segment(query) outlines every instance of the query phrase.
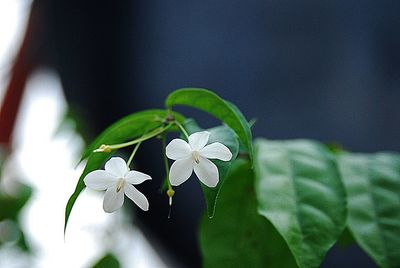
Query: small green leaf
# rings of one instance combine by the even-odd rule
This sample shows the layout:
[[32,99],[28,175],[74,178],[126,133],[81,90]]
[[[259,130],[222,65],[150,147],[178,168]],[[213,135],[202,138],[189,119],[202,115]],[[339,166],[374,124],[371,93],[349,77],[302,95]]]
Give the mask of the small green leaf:
[[[65,217],[64,232],[65,232],[69,217],[72,209],[80,193],[85,187],[83,180],[86,175],[92,171],[100,168],[111,155],[108,153],[93,153],[93,150],[104,144],[108,145],[121,143],[136,138],[140,137],[148,132],[163,126],[163,121],[169,114],[166,110],[147,110],[146,111],[138,112],[127,116],[119,120],[102,132],[96,140],[90,145],[84,153],[82,159],[88,158],[85,168],[80,177],[74,192],[69,199],[66,206]],[[183,116],[177,113],[172,113],[173,117],[178,121],[182,123],[184,120]]]
[[120,263],[116,257],[113,255],[114,254],[108,253],[99,260],[96,264],[91,267],[94,268],[117,268],[121,267]]
[[400,155],[392,153],[362,154],[357,154],[343,153],[338,156],[340,169],[348,197],[348,226],[356,241],[374,260],[380,267],[400,267],[400,256],[399,252],[400,248]]
[[326,147],[318,143],[306,140],[284,141],[257,140],[256,145],[256,159],[255,163],[256,173],[256,191],[259,204],[259,213],[269,219],[285,240],[294,256],[298,265],[305,268],[318,267],[323,260],[326,253],[338,239],[345,227],[346,215],[346,199],[344,187],[341,180],[334,156]]
[[[223,161],[212,159],[210,160],[217,166],[219,173],[219,182],[216,187],[212,188],[208,187],[200,182],[205,199],[207,207],[208,215],[210,218],[213,217],[219,193],[221,188],[224,184],[225,179],[232,163],[236,158],[238,154],[239,148],[239,143],[237,139],[236,134],[228,127],[223,125],[206,130],[211,133],[208,144],[215,142],[219,142],[223,144],[228,147],[232,154],[232,158],[231,161]],[[186,120],[184,126],[188,133],[191,134],[195,132],[202,131],[202,129],[198,127],[194,120],[190,119],[191,120]]]
[[242,159],[233,163],[224,187],[221,191],[217,206],[218,210],[212,219],[203,216],[200,227],[200,245],[202,253],[204,267],[251,267],[286,268],[297,267],[293,257],[285,242],[269,221],[257,213],[257,202],[254,190],[254,174],[250,167],[249,162]]
[[18,222],[18,216],[21,210],[26,204],[30,198],[32,194],[32,189],[28,186],[22,184],[18,186],[18,192],[13,196],[8,195],[4,193],[0,193],[0,221],[8,219],[13,221]]
[[247,151],[252,162],[253,159],[253,151],[251,130],[249,124],[244,116],[236,106],[229,102],[224,100],[211,91],[199,88],[183,88],[170,93],[166,100],[166,106],[169,108],[176,105],[183,105],[193,107],[209,113],[222,121],[234,131],[238,136],[244,147]]

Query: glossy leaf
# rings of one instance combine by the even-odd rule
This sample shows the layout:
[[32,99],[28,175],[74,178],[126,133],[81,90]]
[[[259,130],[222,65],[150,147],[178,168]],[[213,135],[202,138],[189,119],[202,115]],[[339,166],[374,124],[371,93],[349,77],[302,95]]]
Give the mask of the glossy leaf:
[[392,153],[364,154],[357,154],[343,153],[338,156],[339,162],[339,166],[346,189],[348,197],[348,227],[359,245],[372,257],[379,266],[384,267],[400,267],[400,175],[400,155]]
[[242,159],[235,162],[226,180],[225,186],[221,191],[215,216],[211,219],[203,217],[200,228],[200,243],[203,259],[203,267],[248,267],[289,268],[297,266],[285,242],[269,221],[257,213],[257,202],[254,190],[254,175],[249,163]]
[[256,191],[259,204],[259,213],[269,219],[286,241],[299,266],[309,268],[319,266],[323,260],[326,253],[338,239],[345,227],[346,213],[346,199],[345,192],[334,157],[326,147],[318,143],[306,140],[278,141],[258,140],[256,144]]
[[[212,188],[208,187],[199,181],[201,185],[207,207],[207,211],[209,218],[213,217],[215,210],[215,208],[220,190],[224,183],[229,170],[232,163],[236,158],[238,154],[239,148],[239,143],[235,134],[231,129],[225,126],[219,126],[206,130],[211,133],[208,143],[219,142],[223,144],[229,148],[232,154],[232,160],[227,162],[214,159],[210,159],[217,166],[219,173],[219,182],[216,187]],[[193,120],[187,120],[184,125],[188,133],[190,134],[195,132],[202,131]]]
[[[125,142],[132,139],[140,137],[149,132],[162,126],[165,118],[169,115],[167,111],[161,110],[149,110],[145,111],[139,112],[127,116],[121,119],[102,132],[96,140],[90,145],[84,153],[82,159],[88,158],[85,168],[78,181],[77,185],[66,206],[64,232],[65,232],[69,217],[72,209],[80,193],[85,187],[83,180],[86,175],[92,171],[100,168],[112,154],[108,153],[93,153],[94,149],[98,148],[103,144],[115,144]],[[184,120],[183,116],[177,113],[173,113],[174,118],[182,123]]]
[[169,108],[176,105],[183,105],[193,107],[199,109],[212,115],[224,122],[228,126],[237,134],[244,147],[247,151],[251,160],[253,159],[253,151],[251,130],[249,124],[244,116],[236,106],[229,102],[224,100],[214,93],[206,89],[194,88],[183,88],[173,92],[166,98],[166,106]]

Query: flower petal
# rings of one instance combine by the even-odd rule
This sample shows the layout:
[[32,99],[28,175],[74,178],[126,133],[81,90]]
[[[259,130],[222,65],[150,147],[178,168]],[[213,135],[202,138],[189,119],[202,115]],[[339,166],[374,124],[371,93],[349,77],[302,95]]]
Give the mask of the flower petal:
[[85,176],[84,181],[85,185],[90,188],[96,190],[106,190],[106,189],[111,187],[116,183],[117,179],[115,176],[103,170],[96,170],[91,172]]
[[218,159],[223,161],[227,161],[231,160],[232,156],[232,154],[228,148],[229,147],[227,147],[221,143],[217,142],[205,146],[205,147],[199,151],[200,155],[206,158],[213,159]]
[[191,175],[193,171],[193,159],[190,155],[190,157],[183,159],[176,160],[172,165],[170,169],[169,177],[171,185],[176,186],[177,186],[181,184],[187,180]]
[[126,174],[124,178],[128,183],[137,185],[147,180],[151,180],[152,178],[148,175],[144,173],[133,170],[131,170]]
[[206,145],[209,139],[210,133],[211,132],[203,131],[201,132],[197,132],[190,135],[188,139],[189,139],[189,144],[193,150],[199,151],[200,150]]
[[146,197],[139,191],[133,186],[129,184],[126,184],[124,188],[125,193],[128,198],[132,200],[135,204],[143,210],[146,211],[148,211],[149,207],[149,203]]
[[175,160],[179,159],[186,158],[191,154],[191,149],[188,143],[185,141],[181,139],[173,139],[166,147],[166,154],[169,159]]
[[209,187],[214,187],[218,184],[219,180],[219,175],[217,166],[209,160],[207,158],[201,157],[200,160],[199,164],[195,164],[194,167],[194,171],[197,176],[202,183]]
[[124,178],[125,174],[128,172],[128,168],[126,163],[123,158],[117,157],[112,157],[105,165],[105,170],[118,178]]
[[103,203],[103,207],[104,211],[109,213],[113,212],[122,207],[122,206],[124,202],[124,191],[122,190],[121,189],[118,193],[116,190],[116,184],[114,187],[108,188],[105,194]]

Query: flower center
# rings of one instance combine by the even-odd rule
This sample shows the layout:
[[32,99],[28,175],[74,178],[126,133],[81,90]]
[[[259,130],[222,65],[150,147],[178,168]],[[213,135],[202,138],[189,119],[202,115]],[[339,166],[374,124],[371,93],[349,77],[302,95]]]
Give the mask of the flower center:
[[125,180],[122,178],[120,178],[117,183],[116,191],[117,193],[123,188],[125,184]]
[[199,164],[200,160],[200,155],[198,151],[193,151],[192,154],[192,156],[194,160],[196,163],[197,164]]

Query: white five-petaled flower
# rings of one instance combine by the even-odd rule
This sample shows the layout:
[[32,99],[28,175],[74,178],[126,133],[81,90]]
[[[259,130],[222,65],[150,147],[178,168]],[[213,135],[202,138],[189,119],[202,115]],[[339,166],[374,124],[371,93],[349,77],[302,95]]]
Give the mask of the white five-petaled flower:
[[133,186],[141,183],[147,180],[151,180],[150,176],[140,172],[132,170],[130,170],[125,161],[119,157],[112,157],[105,165],[105,170],[95,170],[86,175],[84,179],[86,186],[95,190],[106,190],[103,203],[103,208],[105,212],[113,212],[118,209],[121,208],[124,202],[124,194],[143,210],[146,211],[149,209],[149,204],[147,198]]
[[232,154],[226,146],[218,142],[207,145],[209,139],[210,133],[206,131],[194,133],[188,137],[189,143],[181,139],[174,139],[166,146],[166,153],[167,157],[173,160],[177,160],[171,165],[169,176],[171,185],[178,186],[187,180],[192,174],[193,170],[202,183],[209,187],[215,187],[219,181],[219,175],[217,166],[211,161],[208,159],[218,159],[224,161],[228,161],[232,159]]

